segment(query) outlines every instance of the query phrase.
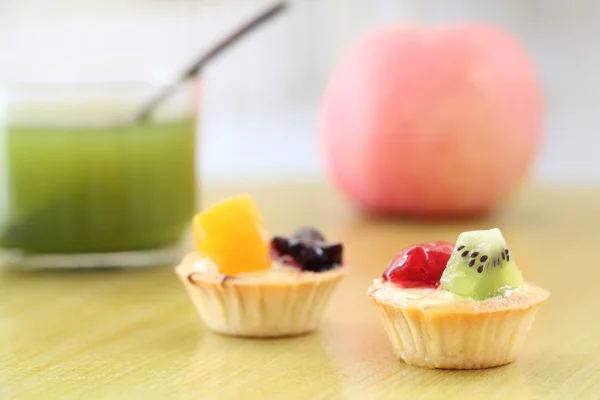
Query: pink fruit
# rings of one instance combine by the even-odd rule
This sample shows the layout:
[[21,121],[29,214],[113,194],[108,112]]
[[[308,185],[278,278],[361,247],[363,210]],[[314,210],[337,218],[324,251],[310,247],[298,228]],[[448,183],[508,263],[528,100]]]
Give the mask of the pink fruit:
[[370,212],[419,216],[447,216],[484,213],[492,209],[508,197],[520,184],[532,161],[540,142],[542,109],[540,89],[529,59],[518,43],[507,34],[495,28],[475,25],[454,25],[440,27],[390,26],[375,30],[358,41],[342,59],[334,71],[324,94],[321,116],[321,130],[325,157],[333,179],[350,199],[360,207]]

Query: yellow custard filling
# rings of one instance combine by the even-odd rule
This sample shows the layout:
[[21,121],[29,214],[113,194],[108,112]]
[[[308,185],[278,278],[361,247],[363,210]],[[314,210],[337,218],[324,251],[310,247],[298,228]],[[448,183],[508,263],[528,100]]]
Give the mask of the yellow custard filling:
[[[341,273],[345,273],[345,267],[340,266],[324,272],[319,272],[303,271],[298,268],[292,267],[276,261],[272,261],[269,269],[244,273],[241,273],[235,276],[235,282],[258,283],[276,283],[297,282],[300,280],[316,280],[329,278],[333,275],[337,275]],[[226,276],[219,272],[218,268],[210,259],[202,257],[196,252],[187,255],[183,260],[178,268],[179,271],[194,277],[191,279],[210,280],[223,280]]]
[[440,288],[435,289],[429,288],[403,288],[395,284],[377,278],[369,290],[369,295],[376,301],[403,308],[420,308],[424,309],[437,308],[449,310],[453,309],[473,312],[499,310],[507,308],[513,308],[528,307],[548,297],[548,292],[532,284],[527,284],[516,290],[508,290],[501,296],[480,301],[457,295]]

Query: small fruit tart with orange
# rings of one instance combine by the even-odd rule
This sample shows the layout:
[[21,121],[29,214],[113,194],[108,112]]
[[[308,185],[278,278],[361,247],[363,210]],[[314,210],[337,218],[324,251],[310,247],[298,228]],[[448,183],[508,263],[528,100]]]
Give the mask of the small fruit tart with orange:
[[333,290],[346,273],[342,258],[343,246],[338,243],[328,243],[322,234],[312,228],[300,227],[290,237],[276,236],[270,239],[267,233],[258,208],[248,195],[239,195],[211,206],[193,218],[193,228],[197,251],[186,255],[176,270],[201,318],[207,327],[214,331],[228,335],[254,337],[277,337],[303,334],[316,329]]

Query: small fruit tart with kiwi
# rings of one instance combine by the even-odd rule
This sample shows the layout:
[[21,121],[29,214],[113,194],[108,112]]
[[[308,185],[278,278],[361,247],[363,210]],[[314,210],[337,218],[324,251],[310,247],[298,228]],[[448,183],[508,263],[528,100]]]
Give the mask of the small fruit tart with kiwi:
[[513,361],[529,330],[538,308],[549,296],[548,292],[534,285],[525,282],[499,229],[485,230],[460,233],[456,245],[446,242],[430,242],[409,247],[403,250],[394,257],[380,279],[376,279],[369,289],[368,294],[380,311],[387,332],[397,356],[407,364],[422,367],[448,369],[477,369],[503,365]]
[[299,228],[289,237],[277,236],[269,239],[257,207],[248,195],[240,195],[213,205],[193,218],[193,228],[197,252],[189,253],[175,269],[205,325],[213,331],[229,335],[253,337],[275,337],[297,335],[316,330],[330,296],[337,284],[346,273],[342,257],[343,247],[338,243],[328,243],[322,234],[314,229],[306,227]]

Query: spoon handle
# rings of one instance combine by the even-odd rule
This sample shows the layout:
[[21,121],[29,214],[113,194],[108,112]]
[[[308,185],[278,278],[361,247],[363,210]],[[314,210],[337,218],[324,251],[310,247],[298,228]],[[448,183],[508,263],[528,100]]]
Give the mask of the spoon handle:
[[136,118],[139,123],[147,120],[158,105],[175,92],[178,86],[201,71],[205,64],[221,53],[231,45],[255,28],[259,26],[285,9],[287,5],[287,0],[282,0],[272,5],[254,17],[243,24],[234,31],[219,41],[205,52],[180,74],[175,81],[164,87],[154,96],[147,101],[141,109]]

